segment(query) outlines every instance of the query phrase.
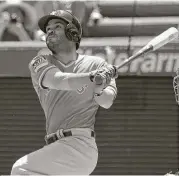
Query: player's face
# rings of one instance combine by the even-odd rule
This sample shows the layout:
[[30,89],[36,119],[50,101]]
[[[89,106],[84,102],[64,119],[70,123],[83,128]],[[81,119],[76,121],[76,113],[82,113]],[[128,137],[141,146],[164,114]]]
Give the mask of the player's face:
[[51,50],[55,52],[59,52],[63,49],[68,48],[70,47],[70,43],[71,43],[67,38],[65,34],[65,25],[67,25],[60,20],[58,19],[53,19],[49,21],[46,27],[46,41],[47,45],[49,48]]

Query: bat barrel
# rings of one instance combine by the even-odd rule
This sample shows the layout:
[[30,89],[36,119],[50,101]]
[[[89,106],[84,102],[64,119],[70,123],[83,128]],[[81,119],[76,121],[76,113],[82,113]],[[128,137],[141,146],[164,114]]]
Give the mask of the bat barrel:
[[161,47],[170,42],[178,37],[178,30],[174,27],[172,27],[170,28],[159,35],[149,42],[148,45],[152,45],[153,47],[153,49],[154,51]]
[[159,35],[152,40],[140,50],[135,54],[130,57],[124,61],[124,62],[117,66],[117,69],[119,69],[132,61],[142,55],[147,53],[151,51],[154,51],[161,47],[170,42],[178,37],[178,33],[179,33],[177,29],[173,27],[170,28]]

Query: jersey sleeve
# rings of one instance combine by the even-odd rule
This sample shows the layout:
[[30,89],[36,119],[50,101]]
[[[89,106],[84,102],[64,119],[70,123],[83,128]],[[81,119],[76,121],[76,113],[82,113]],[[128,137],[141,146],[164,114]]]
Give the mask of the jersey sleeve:
[[32,60],[29,64],[29,69],[31,74],[31,78],[33,83],[33,85],[37,87],[37,86],[42,89],[44,88],[42,84],[43,77],[44,77],[46,73],[49,69],[56,68],[56,66],[52,64],[48,61],[47,56],[41,55],[39,55],[32,59]]

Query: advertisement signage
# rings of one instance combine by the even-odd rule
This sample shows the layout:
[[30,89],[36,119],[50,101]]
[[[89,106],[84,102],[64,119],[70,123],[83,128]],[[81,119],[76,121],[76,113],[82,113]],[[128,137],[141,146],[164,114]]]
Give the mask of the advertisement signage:
[[[120,73],[126,75],[126,74],[133,75],[155,75],[172,75],[179,67],[179,51],[175,50],[160,50],[158,51],[152,52],[144,55],[138,58],[120,69],[119,70]],[[92,48],[81,48],[79,52],[83,54],[95,55],[101,57],[109,63],[114,65],[118,65],[122,63],[124,60],[128,58],[139,50],[141,48],[136,48],[132,50],[129,51],[129,52],[124,49],[122,49],[118,47],[110,47],[107,49],[103,47],[97,47]]]
[[[125,66],[118,70],[121,75],[126,75],[149,76],[173,76],[179,67],[179,47],[178,43],[173,43],[161,48],[160,49],[141,56]],[[0,53],[1,57],[0,62],[0,76],[20,76],[25,77],[30,75],[28,67],[29,62],[39,53],[44,54],[49,54],[51,53],[46,47],[44,42],[14,42],[10,43],[6,42],[2,42],[0,45]],[[124,39],[119,46],[118,40],[104,40],[102,41],[93,39],[93,40],[82,41],[81,46],[78,51],[80,54],[93,55],[101,57],[105,60],[110,64],[114,65],[118,65],[135,53],[145,45],[146,41],[141,42],[142,40],[138,43],[138,40],[135,40],[135,44],[134,42],[129,49],[128,44]]]

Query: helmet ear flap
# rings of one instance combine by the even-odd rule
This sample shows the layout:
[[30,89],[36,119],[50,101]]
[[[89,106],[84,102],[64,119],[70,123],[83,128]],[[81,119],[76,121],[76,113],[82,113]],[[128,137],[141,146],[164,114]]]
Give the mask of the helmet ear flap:
[[66,26],[65,31],[65,33],[66,35],[69,40],[77,43],[80,42],[80,36],[79,31],[76,26],[72,23],[70,23]]

